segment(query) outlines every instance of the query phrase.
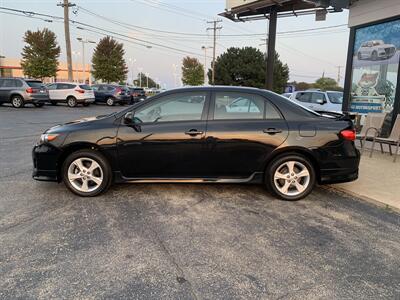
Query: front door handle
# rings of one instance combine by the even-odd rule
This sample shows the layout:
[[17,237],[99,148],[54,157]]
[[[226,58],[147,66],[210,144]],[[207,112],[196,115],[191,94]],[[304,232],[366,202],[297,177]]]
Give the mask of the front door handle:
[[263,132],[268,134],[273,135],[279,133],[280,133],[283,131],[275,128],[267,128],[269,129],[264,129]]
[[202,131],[192,130],[188,131],[186,131],[185,134],[187,135],[194,136],[201,135],[205,132]]

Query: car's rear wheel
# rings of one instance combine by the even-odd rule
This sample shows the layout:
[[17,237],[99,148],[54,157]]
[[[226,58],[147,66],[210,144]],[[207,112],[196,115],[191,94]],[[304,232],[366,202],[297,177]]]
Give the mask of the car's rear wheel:
[[22,97],[18,95],[14,95],[13,97],[12,95],[11,102],[12,106],[16,108],[20,108],[24,107],[25,103]]
[[57,101],[50,101],[51,105],[56,106],[57,105]]
[[110,98],[107,98],[106,103],[108,106],[113,106],[115,102],[113,98],[112,97],[108,97]]
[[85,107],[87,107],[91,104],[89,103],[83,103],[84,108]]
[[294,201],[299,200],[307,196],[313,189],[315,185],[316,177],[314,168],[311,162],[306,158],[297,154],[289,154],[287,155],[279,156],[270,164],[266,171],[266,176],[265,181],[268,188],[272,193],[283,200]]
[[111,168],[103,155],[95,151],[89,150],[81,150],[76,152],[75,152],[68,156],[64,163],[62,172],[65,185],[74,193],[80,196],[87,197],[95,196],[107,190],[111,184],[112,178]]
[[68,97],[67,101],[67,105],[70,107],[75,107],[77,105],[77,101],[75,97]]

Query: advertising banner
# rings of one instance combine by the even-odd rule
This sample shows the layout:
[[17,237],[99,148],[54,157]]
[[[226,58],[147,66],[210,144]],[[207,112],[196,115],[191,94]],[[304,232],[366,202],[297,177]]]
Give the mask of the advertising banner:
[[366,114],[372,112],[392,112],[397,82],[398,70],[400,54],[400,20],[395,20],[357,29],[355,33],[355,42],[353,51],[352,86],[350,111],[362,114]]

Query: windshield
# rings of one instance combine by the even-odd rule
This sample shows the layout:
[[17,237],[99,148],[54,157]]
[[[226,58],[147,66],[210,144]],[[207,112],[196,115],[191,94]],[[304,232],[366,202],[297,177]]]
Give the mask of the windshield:
[[342,104],[343,100],[343,93],[341,92],[327,92],[330,102],[336,104]]
[[42,82],[40,81],[26,81],[26,82],[30,87],[34,87],[39,88],[44,86]]

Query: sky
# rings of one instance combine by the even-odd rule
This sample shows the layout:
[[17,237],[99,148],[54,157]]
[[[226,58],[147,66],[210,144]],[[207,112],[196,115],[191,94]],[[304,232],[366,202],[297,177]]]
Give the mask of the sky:
[[[213,39],[212,32],[206,29],[212,25],[206,23],[218,18],[222,18],[221,29],[218,34],[216,51],[218,56],[232,46],[238,47],[253,46],[264,52],[266,47],[261,39],[266,37],[258,34],[266,34],[268,20],[236,23],[217,15],[225,10],[226,0],[117,0],[112,1],[98,0],[69,0],[77,5],[70,10],[71,19],[119,34],[120,41],[124,44],[125,56],[129,69],[128,81],[141,70],[161,82],[164,87],[171,88],[178,84],[182,59],[187,55],[197,57],[203,64],[205,59],[202,46],[212,46]],[[315,21],[315,16],[303,16],[278,19],[276,48],[282,61],[288,64],[290,71],[290,80],[313,82],[323,75],[337,79],[338,66],[342,66],[341,75],[341,84],[343,84],[344,68],[346,62],[349,33],[347,26],[343,26],[319,30],[296,33],[287,32],[348,24],[348,11],[328,15],[326,21]],[[19,58],[24,45],[23,38],[25,30],[36,30],[46,27],[55,32],[62,50],[60,61],[66,61],[64,31],[62,20],[54,20],[50,23],[43,20],[0,13],[0,55],[8,57]],[[62,17],[63,9],[56,5],[61,1],[53,0],[0,0],[0,7],[5,7]],[[97,42],[106,34],[87,30],[90,29],[79,25],[70,26],[74,63],[81,60],[82,45],[75,39],[79,37]],[[90,60],[95,44],[87,44],[85,51],[86,63]],[[207,65],[210,66],[212,48],[207,53]],[[148,48],[150,42],[153,48]],[[128,37],[141,40],[133,40]]]

